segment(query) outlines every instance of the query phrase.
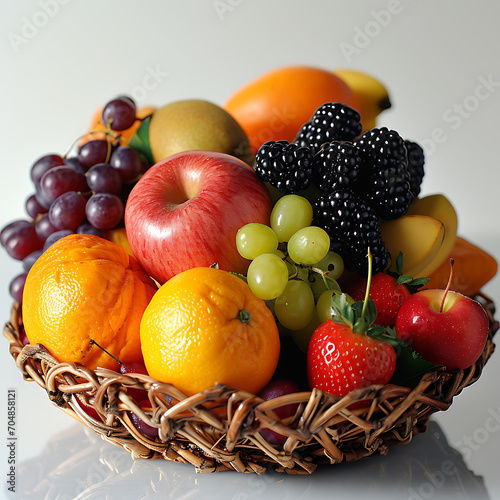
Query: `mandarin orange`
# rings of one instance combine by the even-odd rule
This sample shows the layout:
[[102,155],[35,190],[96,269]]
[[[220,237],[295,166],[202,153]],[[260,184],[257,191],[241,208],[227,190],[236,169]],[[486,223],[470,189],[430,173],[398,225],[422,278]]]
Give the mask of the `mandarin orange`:
[[279,333],[273,316],[263,300],[257,298],[243,280],[231,273],[213,268],[192,268],[177,275],[161,286],[144,312],[141,324],[141,342],[145,364],[149,374],[156,379],[173,385],[189,396],[218,384],[222,384],[256,394],[269,382],[276,368],[280,350]]
[[158,288],[133,258],[118,244],[93,235],[74,234],[57,241],[40,256],[28,273],[24,290],[22,308],[26,333],[31,344],[42,343],[59,362],[78,362],[92,369],[99,367],[115,369],[119,363],[90,341],[92,340],[123,362],[142,362],[140,343],[140,323],[144,310]]
[[304,123],[308,121],[316,110],[326,102],[338,101],[355,108],[359,107],[357,99],[347,84],[340,78],[331,72],[320,68],[305,66],[287,66],[272,70],[259,76],[236,91],[224,102],[223,108],[235,118],[247,134],[252,150],[254,154],[264,142],[282,140],[292,141]]

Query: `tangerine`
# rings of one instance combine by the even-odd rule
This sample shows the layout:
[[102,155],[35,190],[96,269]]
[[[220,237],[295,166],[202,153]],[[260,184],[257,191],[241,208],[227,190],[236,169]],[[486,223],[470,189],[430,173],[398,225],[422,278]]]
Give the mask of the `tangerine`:
[[223,108],[231,114],[237,120],[248,136],[254,155],[264,142],[271,140],[286,140],[291,143],[300,129],[311,117],[320,106],[328,102],[338,101],[357,109],[358,101],[351,89],[342,79],[331,72],[323,69],[306,66],[285,66],[270,71],[249,82],[231,95],[223,104]]
[[187,270],[175,276],[161,286],[146,309],[141,322],[141,342],[145,365],[149,374],[160,381],[172,384],[186,394],[191,395],[220,384],[257,394],[270,380],[277,366],[280,349],[279,333],[273,316],[263,300],[256,297],[245,282],[234,274],[216,268],[200,267]]
[[91,341],[95,342],[122,362],[142,362],[140,343],[140,323],[144,310],[158,288],[134,259],[119,245],[94,235],[72,234],[59,240],[48,248],[37,260],[28,273],[24,290],[22,307],[25,329],[31,344],[42,343],[59,362],[78,362],[93,370],[99,367],[116,369],[119,363]]

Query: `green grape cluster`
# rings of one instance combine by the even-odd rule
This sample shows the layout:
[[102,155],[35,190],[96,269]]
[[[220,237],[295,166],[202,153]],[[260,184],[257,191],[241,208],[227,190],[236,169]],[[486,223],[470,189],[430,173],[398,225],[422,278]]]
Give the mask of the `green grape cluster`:
[[253,293],[258,297],[268,302],[281,326],[299,336],[303,330],[308,338],[315,327],[332,316],[331,295],[343,293],[337,281],[344,271],[344,264],[341,256],[330,250],[330,237],[322,228],[312,225],[313,211],[311,203],[302,196],[292,194],[283,196],[276,203],[270,216],[270,226],[257,223],[251,223],[241,227],[236,236],[236,245],[240,255],[251,261],[247,274],[247,281]]

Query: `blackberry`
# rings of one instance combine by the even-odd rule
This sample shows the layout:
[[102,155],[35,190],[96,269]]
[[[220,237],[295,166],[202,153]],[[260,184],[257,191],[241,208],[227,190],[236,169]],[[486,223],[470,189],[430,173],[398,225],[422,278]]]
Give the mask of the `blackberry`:
[[284,141],[269,141],[263,144],[257,152],[255,170],[260,179],[269,183],[283,193],[293,193],[307,188],[312,178],[312,153],[309,148],[300,146],[294,143],[290,143]]
[[333,142],[325,144],[313,158],[313,181],[320,191],[326,194],[338,189],[353,188],[357,181],[361,167],[361,159],[358,148],[354,146],[351,142],[343,141],[345,142],[333,141]]
[[346,268],[350,271],[366,274],[368,268],[367,253],[369,247],[373,257],[373,274],[385,269],[388,263],[385,245],[382,239],[379,219],[374,211],[359,197],[350,190],[338,190],[326,195],[320,196],[314,205],[314,217],[313,224],[323,228],[329,234],[331,241],[331,250],[341,255],[344,261]]
[[425,156],[423,148],[417,143],[409,140],[405,140],[405,144],[407,151],[408,165],[408,169],[410,176],[410,188],[413,195],[416,198],[419,194],[421,189],[421,185],[424,175]]
[[362,160],[361,185],[360,191],[368,204],[372,207],[379,217],[385,220],[394,219],[406,213],[413,198],[410,186],[410,175],[408,169],[407,153],[404,141],[399,134],[395,131],[383,127],[369,130],[359,138],[352,142],[359,148]]
[[294,142],[302,146],[310,147],[314,155],[319,150],[322,145],[335,140],[340,141],[351,141],[361,133],[362,127],[360,120],[360,114],[352,108],[342,103],[335,102],[324,104],[316,110],[309,122],[304,124],[298,134]]

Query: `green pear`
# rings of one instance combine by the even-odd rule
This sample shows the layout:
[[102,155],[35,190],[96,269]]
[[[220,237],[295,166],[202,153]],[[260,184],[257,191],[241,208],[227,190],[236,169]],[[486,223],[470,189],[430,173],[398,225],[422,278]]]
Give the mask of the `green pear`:
[[247,136],[237,121],[227,112],[216,104],[203,100],[194,99],[177,101],[158,109],[153,113],[149,128],[149,140],[152,154],[155,162],[182,151],[195,150],[211,151],[225,153],[241,159],[250,165],[254,162]]

